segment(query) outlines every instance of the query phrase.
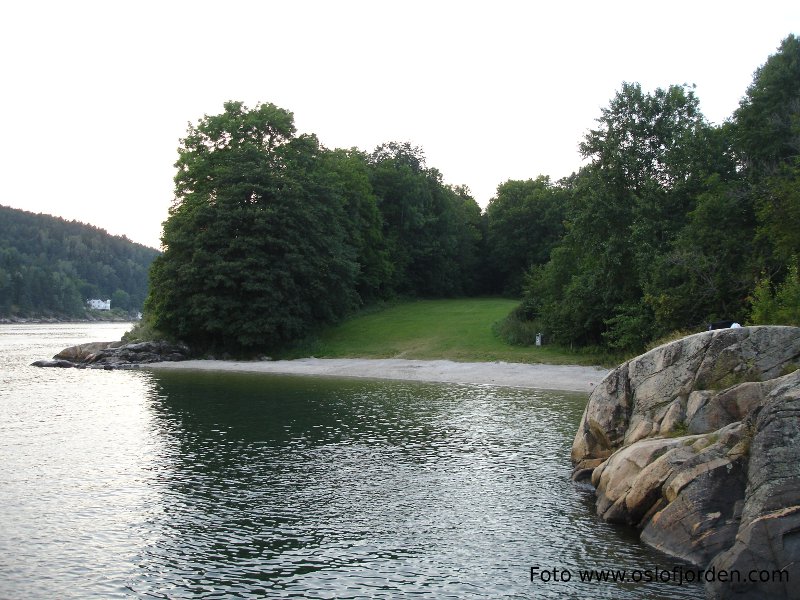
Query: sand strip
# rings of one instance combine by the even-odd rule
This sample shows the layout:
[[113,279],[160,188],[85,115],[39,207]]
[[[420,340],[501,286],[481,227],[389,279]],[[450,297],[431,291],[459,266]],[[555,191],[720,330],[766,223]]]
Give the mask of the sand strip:
[[483,384],[499,386],[585,392],[591,391],[605,376],[609,370],[593,367],[566,365],[529,364],[498,362],[466,363],[443,360],[367,359],[329,359],[307,358],[295,360],[265,361],[246,361],[196,360],[154,363],[145,367],[158,370],[193,370],[283,374],[421,381],[429,382]]

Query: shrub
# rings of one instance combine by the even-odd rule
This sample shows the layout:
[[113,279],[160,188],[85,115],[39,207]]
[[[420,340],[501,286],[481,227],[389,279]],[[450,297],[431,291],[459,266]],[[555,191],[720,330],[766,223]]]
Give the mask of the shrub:
[[527,309],[523,304],[514,309],[503,319],[494,323],[492,326],[493,333],[508,344],[520,346],[529,346],[535,344],[537,333],[541,333],[541,325],[537,320],[527,318],[528,314]]
[[758,282],[749,301],[751,309],[749,322],[753,324],[794,325],[800,327],[800,276],[798,272],[796,256],[789,267],[787,275],[783,282],[773,288],[770,278],[765,275]]

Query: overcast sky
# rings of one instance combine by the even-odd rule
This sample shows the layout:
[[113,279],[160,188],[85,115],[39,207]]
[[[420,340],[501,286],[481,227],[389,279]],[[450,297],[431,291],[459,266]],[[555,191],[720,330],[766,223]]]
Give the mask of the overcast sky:
[[271,102],[294,113],[298,133],[316,133],[325,146],[369,150],[386,141],[408,141],[424,149],[428,165],[440,169],[447,183],[469,186],[481,207],[486,205],[502,181],[547,175],[557,180],[580,167],[579,142],[624,81],[639,82],[647,90],[683,83],[694,84],[704,113],[715,124],[731,116],[757,69],[789,33],[800,33],[800,3],[795,0],[727,1],[502,1],[249,1],[141,1],[23,0],[3,3],[0,13],[1,109],[2,121],[0,204],[81,220],[156,248],[172,197],[176,149],[189,121],[220,112],[224,101]]

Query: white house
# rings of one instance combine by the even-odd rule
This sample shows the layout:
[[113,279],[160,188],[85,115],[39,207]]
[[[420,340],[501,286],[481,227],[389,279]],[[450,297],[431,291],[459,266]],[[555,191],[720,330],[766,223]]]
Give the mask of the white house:
[[104,300],[98,299],[90,299],[86,301],[90,309],[101,310],[111,310],[111,299]]

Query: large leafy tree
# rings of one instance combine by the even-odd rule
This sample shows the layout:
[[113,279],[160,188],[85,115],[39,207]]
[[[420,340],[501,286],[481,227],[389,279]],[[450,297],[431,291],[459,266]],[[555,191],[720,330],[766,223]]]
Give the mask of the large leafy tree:
[[370,179],[382,218],[383,235],[386,241],[390,261],[393,267],[389,285],[391,293],[414,294],[421,286],[420,276],[424,276],[418,266],[431,251],[428,235],[428,230],[432,220],[431,209],[433,201],[422,149],[410,145],[392,142],[378,146],[370,157]]
[[757,267],[762,270],[751,296],[752,310],[750,317],[751,322],[784,324],[797,323],[797,258],[800,254],[800,38],[792,34],[783,40],[778,49],[754,74],[753,81],[735,113],[731,126],[734,134],[735,146],[744,178],[742,187],[752,200],[757,222],[755,241]]
[[686,223],[668,250],[656,258],[650,270],[645,288],[645,301],[653,313],[655,335],[678,329],[697,328],[710,321],[729,319],[743,321],[746,309],[746,301],[757,270],[758,245],[755,241],[755,218],[752,199],[747,190],[738,181],[725,181],[716,175],[708,179],[708,189],[697,197],[694,209],[686,215]]
[[222,114],[203,117],[181,141],[175,181],[175,200],[163,231],[164,254],[156,261],[151,272],[151,292],[146,306],[156,328],[200,348],[232,350],[272,350],[307,334],[316,325],[336,319],[356,304],[355,283],[358,270],[355,247],[348,240],[344,219],[345,204],[323,150],[314,136],[295,137],[292,113],[267,103],[250,110],[240,102],[227,102]]
[[592,162],[570,181],[570,196],[566,218],[566,234],[547,265],[533,272],[526,286],[526,304],[532,314],[538,314],[554,338],[566,343],[603,344],[621,348],[640,347],[653,333],[654,312],[645,300],[645,290],[654,266],[662,254],[667,252],[685,224],[686,216],[695,206],[696,195],[705,189],[707,176],[719,169],[720,158],[712,151],[715,139],[712,129],[704,120],[692,89],[678,85],[646,94],[638,84],[626,83],[602,112],[596,129],[589,131],[581,145],[582,154]]
[[[609,107],[603,110],[598,129],[590,131],[581,145],[582,155],[591,159],[597,176],[603,181],[603,195],[593,209],[581,215],[592,217],[608,208],[623,219],[610,235],[622,235],[630,239],[629,247],[640,267],[648,264],[664,243],[669,241],[683,225],[685,214],[692,208],[695,194],[702,190],[705,177],[715,171],[715,159],[707,150],[713,133],[699,110],[699,102],[692,89],[674,85],[648,94],[643,92],[639,84],[625,84],[612,100]],[[584,229],[597,231],[590,225]]]
[[446,220],[449,226],[449,248],[455,267],[451,277],[458,279],[450,287],[448,294],[462,293],[467,294],[475,294],[483,291],[483,266],[485,262],[485,238],[482,223],[481,209],[466,186],[445,186],[445,192],[448,198],[448,208]]
[[344,210],[344,224],[349,242],[355,249],[358,266],[358,274],[356,282],[356,290],[362,303],[366,304],[389,297],[388,287],[394,270],[383,234],[383,223],[377,200],[371,185],[367,155],[356,149],[330,151],[323,154],[324,167],[329,176],[334,193],[342,199]]
[[792,262],[792,256],[800,253],[800,154],[800,37],[789,35],[774,54],[755,72],[753,80],[734,115],[732,126],[736,149],[749,184],[758,220],[758,240],[769,249],[763,258],[762,268],[773,274],[783,271],[779,276],[786,273],[786,266]]
[[392,271],[387,283],[388,292],[409,295],[436,296],[461,294],[474,288],[478,248],[480,240],[480,209],[466,188],[445,185],[438,169],[427,167],[422,150],[407,143],[390,142],[379,146],[369,158],[370,179],[382,219],[382,230]]
[[[763,297],[771,278],[779,282],[790,270],[786,267],[800,250],[800,171],[796,160],[800,151],[800,40],[791,34],[755,73],[754,78],[731,121],[713,131],[706,156],[713,159],[708,170],[715,174],[706,180],[705,190],[695,190],[695,207],[686,216],[686,224],[675,240],[670,251],[655,260],[645,287],[647,304],[653,309],[657,333],[676,328],[695,327],[705,321],[720,319],[745,320],[749,294]],[[755,291],[751,291],[760,271],[765,274]],[[755,321],[763,320],[763,312]]]
[[736,146],[744,166],[757,176],[768,175],[800,154],[800,38],[793,34],[783,40],[777,52],[773,55],[755,72],[753,80],[734,115]]
[[409,273],[416,283],[416,293],[425,296],[452,296],[474,291],[476,284],[476,275],[480,258],[477,253],[480,240],[480,209],[466,187],[455,187],[444,184],[440,172],[431,168],[428,173],[428,182],[431,192],[431,204],[429,208],[429,224],[425,233],[424,252],[419,253]]
[[489,259],[493,276],[491,286],[493,290],[513,294],[520,294],[523,274],[533,266],[545,264],[549,259],[551,250],[564,234],[563,224],[566,195],[563,187],[553,185],[547,176],[541,176],[534,180],[509,180],[498,186],[496,196],[490,200],[487,208]]
[[624,84],[580,145],[590,163],[569,180],[564,237],[552,251],[548,262],[527,274],[522,314],[538,320],[537,327],[563,343],[600,344],[624,350],[640,349],[648,340],[676,329],[695,329],[714,319],[746,319],[750,303],[752,322],[788,322],[795,318],[789,308],[796,297],[796,258],[800,251],[800,38],[790,34],[756,74],[732,119],[718,128],[706,124],[692,89],[680,85],[645,94],[638,84]]

